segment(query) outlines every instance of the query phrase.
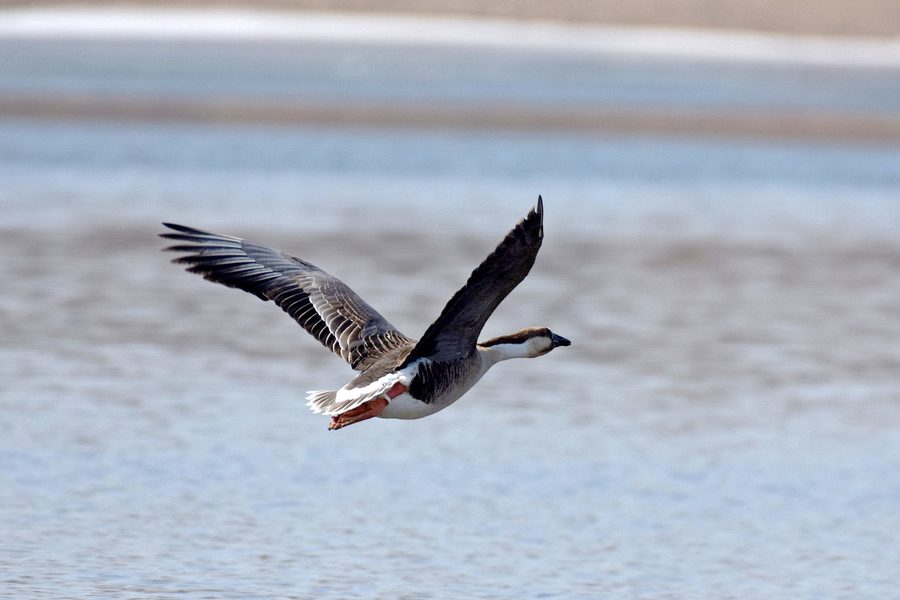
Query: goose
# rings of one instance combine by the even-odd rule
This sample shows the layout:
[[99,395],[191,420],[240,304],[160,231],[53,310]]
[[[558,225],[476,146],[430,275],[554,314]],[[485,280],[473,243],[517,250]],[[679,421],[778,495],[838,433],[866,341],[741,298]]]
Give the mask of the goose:
[[336,430],[370,418],[418,419],[441,411],[464,395],[495,363],[514,358],[532,358],[545,355],[558,346],[570,346],[570,341],[545,327],[528,327],[514,333],[476,342],[486,322],[503,299],[526,277],[535,261],[543,236],[543,202],[539,195],[536,205],[505,237],[493,252],[474,270],[465,285],[454,294],[438,317],[418,340],[407,337],[341,281],[307,261],[251,241],[170,223],[162,223],[170,230],[159,236],[179,243],[163,249],[184,254],[171,262],[188,265],[186,271],[202,275],[206,280],[240,289],[277,305],[323,345],[344,360],[359,374],[338,390],[308,391],[307,404],[313,412],[332,417],[328,430]]

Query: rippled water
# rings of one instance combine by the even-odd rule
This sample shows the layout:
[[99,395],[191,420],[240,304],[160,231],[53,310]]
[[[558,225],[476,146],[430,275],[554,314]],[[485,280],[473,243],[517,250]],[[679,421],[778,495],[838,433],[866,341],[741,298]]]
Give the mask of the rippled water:
[[[900,151],[895,147],[446,131],[9,121],[0,122],[0,276],[0,590],[16,598],[887,598],[896,595],[900,520]],[[544,323],[574,341],[544,358],[501,364],[455,406],[423,421],[369,421],[335,433],[302,405],[305,390],[342,385],[352,373],[271,305],[184,273],[159,252],[158,221],[171,220],[254,238],[300,255],[340,276],[407,334],[418,336],[472,270],[542,191],[545,196],[546,241],[530,278],[498,309],[484,336]]]

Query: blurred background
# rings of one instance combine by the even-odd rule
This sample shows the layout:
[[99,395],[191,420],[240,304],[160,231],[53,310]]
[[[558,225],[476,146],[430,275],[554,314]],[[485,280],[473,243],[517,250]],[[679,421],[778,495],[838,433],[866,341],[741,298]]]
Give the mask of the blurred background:
[[[0,2],[0,512],[0,589],[16,598],[887,598],[897,593],[900,516],[900,5],[891,0],[558,2],[436,0],[149,2]],[[335,433],[304,407],[305,390],[340,387],[353,373],[274,307],[184,273],[159,252],[160,220],[251,238],[296,254],[340,277],[410,337],[419,336],[473,269],[542,194],[546,203],[545,242],[532,274],[498,310],[482,337],[545,324],[574,342],[544,358],[501,364],[455,406],[423,421],[369,421]]]

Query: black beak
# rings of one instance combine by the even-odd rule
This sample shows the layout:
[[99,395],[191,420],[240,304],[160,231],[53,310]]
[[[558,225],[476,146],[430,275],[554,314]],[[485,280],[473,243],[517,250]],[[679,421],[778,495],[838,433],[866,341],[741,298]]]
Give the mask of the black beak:
[[551,334],[552,347],[567,346],[571,345],[571,341],[555,333]]

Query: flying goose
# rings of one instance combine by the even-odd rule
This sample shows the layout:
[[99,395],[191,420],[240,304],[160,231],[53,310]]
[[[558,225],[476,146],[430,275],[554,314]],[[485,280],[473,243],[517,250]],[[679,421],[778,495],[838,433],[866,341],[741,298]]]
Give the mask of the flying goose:
[[163,238],[185,242],[164,249],[187,254],[171,261],[189,265],[186,270],[214,282],[246,291],[279,306],[322,344],[360,373],[339,390],[308,391],[307,404],[314,412],[333,417],[328,429],[335,430],[373,417],[411,419],[425,417],[445,408],[464,395],[495,363],[512,358],[531,358],[544,355],[559,346],[570,346],[570,341],[544,327],[533,327],[478,343],[476,338],[500,302],[526,277],[534,262],[543,238],[543,203],[539,195],[536,207],[511,230],[495,250],[475,269],[464,286],[458,290],[418,341],[405,336],[341,281],[308,262],[269,247],[235,237],[211,233],[176,224],[162,223],[173,231],[160,234]]

